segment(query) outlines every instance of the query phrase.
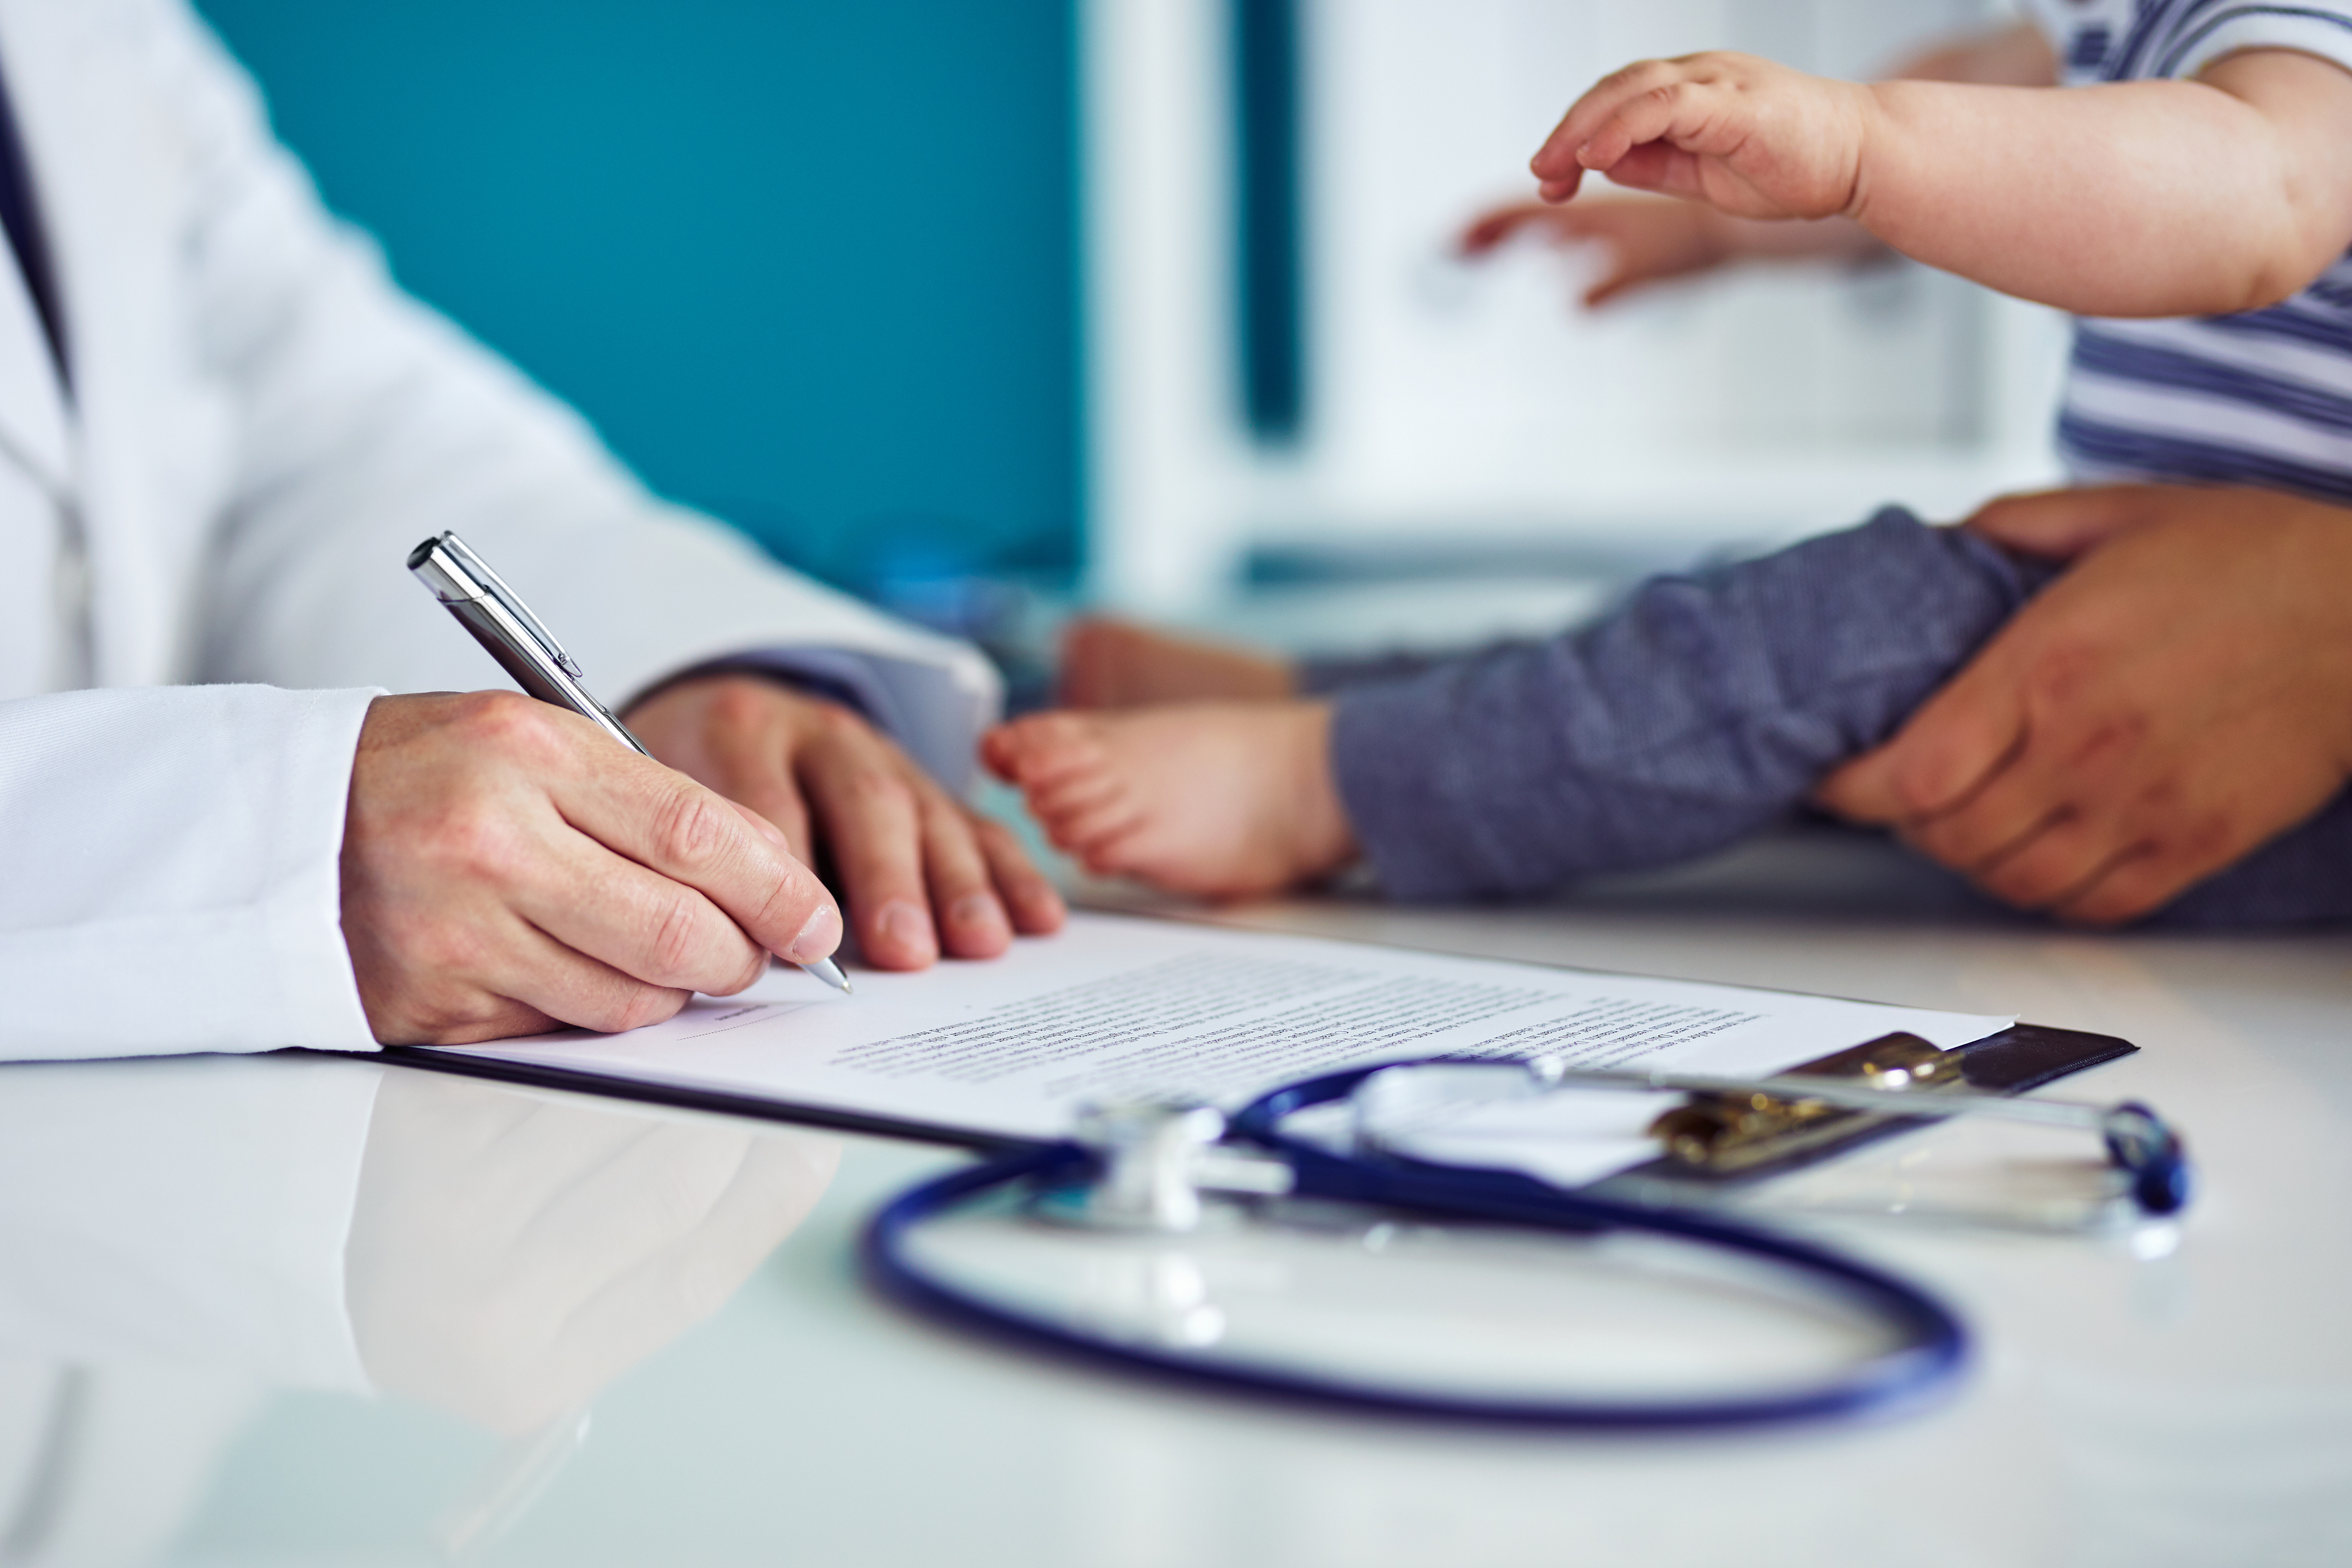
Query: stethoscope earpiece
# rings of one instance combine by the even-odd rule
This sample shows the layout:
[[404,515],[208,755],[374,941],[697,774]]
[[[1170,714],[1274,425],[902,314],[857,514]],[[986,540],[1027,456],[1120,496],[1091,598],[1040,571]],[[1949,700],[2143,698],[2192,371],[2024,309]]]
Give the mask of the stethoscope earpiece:
[[2127,1175],[2130,1195],[2144,1214],[2168,1216],[2185,1208],[2192,1190],[2191,1170],[2179,1137],[2151,1109],[2138,1102],[2126,1100],[2108,1110],[2101,1130],[2111,1162]]

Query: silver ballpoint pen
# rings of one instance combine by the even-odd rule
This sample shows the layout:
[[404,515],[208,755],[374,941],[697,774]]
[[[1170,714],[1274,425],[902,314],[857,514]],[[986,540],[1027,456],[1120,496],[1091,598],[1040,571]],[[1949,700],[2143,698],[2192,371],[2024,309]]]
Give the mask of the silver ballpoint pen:
[[[408,556],[407,567],[528,694],[587,718],[620,742],[648,757],[648,749],[583,685],[580,669],[553,636],[493,570],[452,531],[417,544]],[[798,966],[815,978],[846,994],[852,990],[848,980],[831,957]]]

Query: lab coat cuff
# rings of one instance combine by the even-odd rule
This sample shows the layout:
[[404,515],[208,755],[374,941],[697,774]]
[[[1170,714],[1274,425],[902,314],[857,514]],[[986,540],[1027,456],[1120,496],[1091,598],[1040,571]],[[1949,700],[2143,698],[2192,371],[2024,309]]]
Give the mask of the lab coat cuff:
[[289,868],[286,894],[269,905],[270,949],[278,957],[289,1041],[319,1048],[370,1052],[379,1047],[365,1014],[341,923],[341,853],[353,768],[362,728],[380,688],[289,693],[297,701],[289,736],[286,800],[298,821],[285,841],[295,864]]

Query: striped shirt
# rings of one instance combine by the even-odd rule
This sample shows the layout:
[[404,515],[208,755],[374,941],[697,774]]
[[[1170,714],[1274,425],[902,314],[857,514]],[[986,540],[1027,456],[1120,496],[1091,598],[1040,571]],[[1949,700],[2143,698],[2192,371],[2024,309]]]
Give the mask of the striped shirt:
[[[2079,318],[2057,432],[2059,451],[2080,482],[2155,479],[2263,486],[2352,504],[2352,256],[2346,257],[2297,296],[2261,310],[2213,317],[2138,321]],[[2291,48],[2352,68],[2352,3],[2253,4],[2244,0],[2029,0],[2029,9],[2058,50],[2065,85],[2192,77],[2225,55],[2251,48]]]

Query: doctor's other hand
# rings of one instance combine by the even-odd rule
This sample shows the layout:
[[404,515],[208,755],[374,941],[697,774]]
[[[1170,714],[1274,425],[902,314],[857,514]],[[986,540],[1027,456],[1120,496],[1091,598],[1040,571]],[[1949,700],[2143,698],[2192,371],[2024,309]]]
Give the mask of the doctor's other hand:
[[774,827],[676,772],[617,745],[590,721],[509,691],[378,698],[366,714],[354,762],[341,863],[342,927],[369,1025],[382,1043],[458,1043],[509,1037],[567,1024],[615,1032],[672,1016],[696,990],[721,995],[743,989],[765,971],[771,952],[806,963],[832,952],[843,928],[834,900]]
[[2057,491],[1991,502],[1967,525],[2016,552],[2074,563],[2013,618],[1885,744],[1835,772],[1817,794],[1822,805],[1854,820],[1893,825],[1908,843],[2007,902],[2097,925],[2140,918],[2315,813],[2352,778],[2352,510],[2261,490],[2147,485]]
[[864,960],[884,969],[920,970],[942,955],[982,959],[1003,953],[1015,934],[1045,934],[1060,928],[1066,910],[1058,893],[1027,857],[1010,830],[958,802],[898,747],[850,710],[756,675],[716,674],[677,681],[630,707],[625,721],[657,758],[781,826],[791,847],[806,859],[823,852],[839,879]]

